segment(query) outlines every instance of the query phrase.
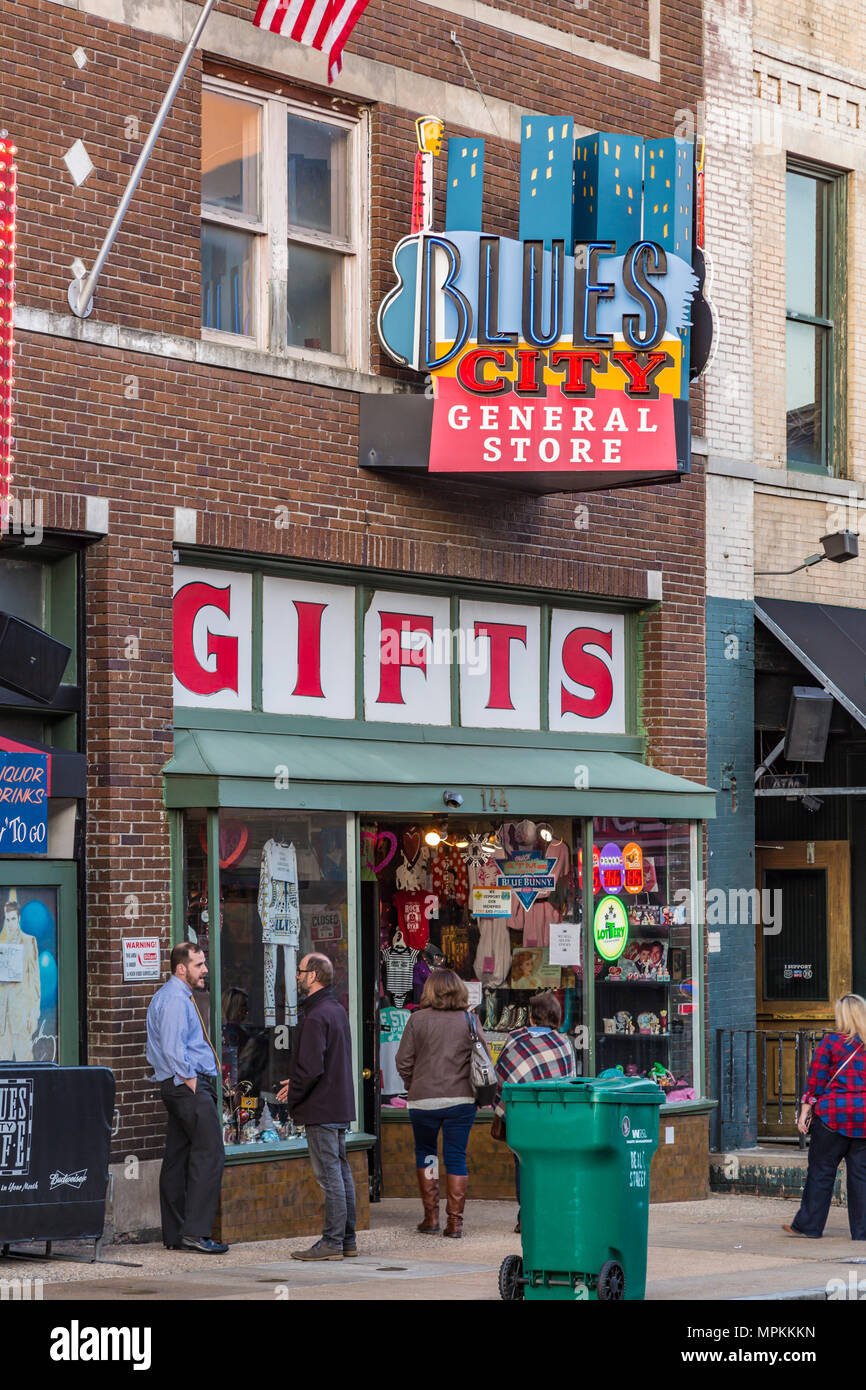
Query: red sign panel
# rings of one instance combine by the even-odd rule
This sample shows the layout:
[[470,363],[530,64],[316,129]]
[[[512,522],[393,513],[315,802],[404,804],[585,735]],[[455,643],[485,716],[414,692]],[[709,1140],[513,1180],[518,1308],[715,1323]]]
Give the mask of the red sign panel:
[[673,399],[669,394],[650,401],[631,398],[623,392],[603,390],[590,399],[565,396],[559,386],[549,385],[542,399],[521,398],[510,392],[491,399],[467,393],[455,378],[441,377],[437,380],[430,453],[430,471],[445,473],[512,473],[597,471],[654,474],[669,470],[676,451]]

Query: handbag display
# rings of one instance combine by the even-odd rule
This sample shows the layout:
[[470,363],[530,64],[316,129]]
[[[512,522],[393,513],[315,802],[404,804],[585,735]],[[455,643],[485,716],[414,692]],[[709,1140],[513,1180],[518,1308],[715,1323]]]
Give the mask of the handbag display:
[[466,1014],[471,1040],[470,1079],[476,1103],[479,1107],[489,1106],[493,1101],[497,1088],[497,1082],[493,1063],[478,1035],[476,1017],[472,1012]]

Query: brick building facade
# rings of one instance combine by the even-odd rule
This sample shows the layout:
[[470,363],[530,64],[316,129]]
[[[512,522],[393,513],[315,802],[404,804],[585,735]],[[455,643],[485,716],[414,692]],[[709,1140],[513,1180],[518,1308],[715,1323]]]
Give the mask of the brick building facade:
[[[517,594],[556,595],[639,613],[639,754],[652,768],[702,784],[707,779],[704,671],[704,473],[702,388],[693,390],[693,471],[674,485],[535,497],[495,487],[371,472],[358,467],[358,418],[361,395],[403,393],[415,379],[386,359],[375,336],[375,309],[392,282],[391,251],[408,226],[415,118],[429,111],[444,117],[447,135],[485,136],[486,219],[500,234],[517,235],[517,148],[521,113],[565,109],[581,130],[618,130],[664,138],[703,95],[701,6],[616,3],[600,9],[531,0],[487,5],[477,20],[459,0],[373,0],[349,43],[341,79],[328,90],[322,56],[251,26],[249,5],[224,0],[212,18],[109,258],[86,321],[69,313],[67,291],[74,257],[90,266],[196,15],[196,6],[167,2],[145,7],[95,0],[0,0],[0,18],[8,40],[0,122],[17,140],[19,169],[16,316],[15,497],[40,506],[46,547],[80,549],[84,674],[78,745],[87,755],[86,837],[82,840],[80,1059],[114,1070],[120,1119],[113,1159],[134,1155],[148,1166],[159,1156],[164,1116],[145,1080],[144,1013],[151,989],[122,981],[118,940],[131,930],[171,938],[171,837],[162,770],[174,752],[172,679],[172,571],[175,560],[293,561],[325,573],[403,576]],[[275,263],[253,342],[202,332],[202,90],[210,80],[215,89],[355,123],[368,159],[357,171],[361,238],[354,247],[356,316],[343,355],[270,348],[267,314],[285,293],[286,270]],[[63,156],[82,139],[95,168],[76,188]],[[481,98],[450,35],[455,28],[485,98]],[[443,225],[444,177],[437,173],[434,225]]]
[[[721,1042],[726,1059],[712,1093],[724,1091],[722,1147],[748,1146],[777,1134],[793,1137],[797,1095],[794,1035],[831,1027],[833,994],[865,986],[860,908],[862,708],[835,703],[825,763],[774,762],[772,773],[807,772],[811,788],[832,788],[822,805],[811,810],[800,794],[787,802],[764,776],[755,795],[755,771],[785,732],[790,692],[795,685],[834,689],[838,671],[802,661],[778,632],[768,632],[759,614],[778,600],[809,605],[819,631],[862,610],[862,563],[802,565],[828,534],[859,529],[864,480],[862,452],[863,402],[857,390],[862,347],[853,326],[863,283],[862,193],[864,176],[862,34],[849,4],[822,7],[757,0],[747,5],[706,7],[707,235],[725,299],[727,357],[718,357],[707,386],[707,663],[710,782],[723,788],[709,839],[708,889],[761,887],[767,872],[786,875],[791,927],[782,926],[782,975],[775,988],[762,983],[761,968],[775,950],[751,920],[721,922],[709,956],[710,1029],[715,1056]],[[820,934],[823,896],[809,917],[817,934],[806,947],[794,934],[796,884],[811,856],[832,842],[843,846],[852,881],[837,885],[843,908],[838,945]],[[822,955],[829,972],[814,998],[805,984],[786,986],[783,968],[798,969],[804,948],[808,965]],[[816,360],[801,355],[813,332],[823,341]],[[776,1082],[780,1034],[785,1051],[781,1100]],[[815,280],[823,313],[807,301]],[[762,1037],[769,1048],[767,1069],[762,1066]],[[787,1001],[773,997],[778,989],[793,991]]]

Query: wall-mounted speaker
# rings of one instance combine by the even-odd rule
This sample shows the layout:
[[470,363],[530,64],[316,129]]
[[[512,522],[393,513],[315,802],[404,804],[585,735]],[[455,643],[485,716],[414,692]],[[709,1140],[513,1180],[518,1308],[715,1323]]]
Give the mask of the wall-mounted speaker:
[[72,649],[53,638],[42,630],[8,613],[0,612],[0,684],[16,692],[48,704],[56,694]]
[[784,756],[789,761],[823,762],[825,757],[833,705],[833,697],[822,689],[813,687],[792,687],[785,737]]

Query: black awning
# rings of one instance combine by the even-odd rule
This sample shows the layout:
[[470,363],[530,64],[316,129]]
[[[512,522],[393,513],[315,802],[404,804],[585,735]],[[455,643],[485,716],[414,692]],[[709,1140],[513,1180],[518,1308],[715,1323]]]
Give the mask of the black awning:
[[759,598],[755,600],[756,615],[796,658],[849,713],[866,729],[866,610],[787,600]]
[[0,751],[11,753],[38,753],[47,755],[49,798],[84,798],[86,794],[86,760],[85,755],[34,742],[25,742],[0,735]]

